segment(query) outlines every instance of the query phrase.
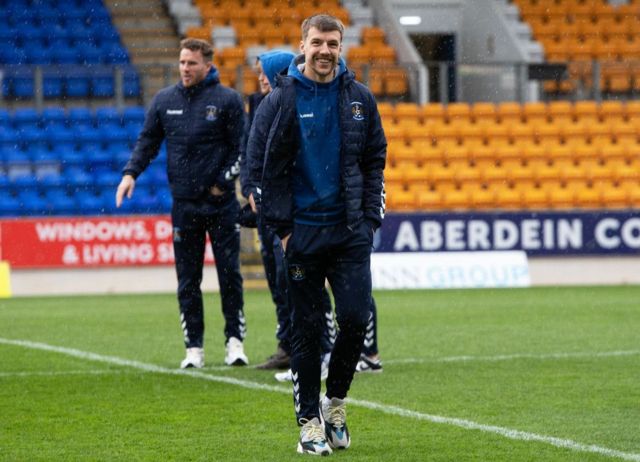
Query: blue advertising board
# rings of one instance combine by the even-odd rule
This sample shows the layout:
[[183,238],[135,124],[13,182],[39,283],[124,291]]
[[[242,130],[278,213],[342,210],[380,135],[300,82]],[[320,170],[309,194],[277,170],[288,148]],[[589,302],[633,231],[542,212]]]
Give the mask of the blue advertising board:
[[640,255],[640,210],[617,211],[563,212],[429,213],[387,214],[375,239],[375,252],[436,252],[514,250],[523,250],[530,256],[603,255]]

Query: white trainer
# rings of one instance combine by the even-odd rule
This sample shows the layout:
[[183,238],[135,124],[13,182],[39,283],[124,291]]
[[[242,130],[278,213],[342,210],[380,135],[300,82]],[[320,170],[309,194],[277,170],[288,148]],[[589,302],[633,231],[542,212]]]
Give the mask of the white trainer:
[[325,456],[331,455],[332,451],[326,439],[324,429],[319,418],[315,417],[311,420],[303,419],[299,419],[302,426],[300,432],[300,438],[297,447],[297,452],[301,454],[307,454]]
[[249,364],[249,361],[247,357],[244,352],[243,345],[242,341],[234,337],[230,337],[227,342],[225,349],[226,352],[225,357],[225,364],[231,366],[245,366]]
[[346,421],[346,405],[345,400],[335,398],[329,399],[326,395],[321,402],[321,413],[324,424],[324,431],[329,445],[334,449],[347,449],[350,445],[350,436]]
[[200,368],[204,367],[204,352],[203,348],[196,347],[186,348],[186,357],[181,363],[180,367],[184,369],[187,368]]
[[288,370],[283,372],[275,373],[274,378],[279,382],[291,382],[292,380],[292,371],[293,370],[289,369]]

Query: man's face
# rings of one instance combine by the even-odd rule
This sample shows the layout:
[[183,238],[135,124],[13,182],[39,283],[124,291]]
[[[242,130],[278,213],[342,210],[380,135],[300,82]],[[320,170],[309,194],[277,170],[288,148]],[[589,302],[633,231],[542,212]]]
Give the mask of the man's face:
[[256,64],[255,69],[258,74],[259,90],[264,95],[268,94],[271,90],[271,87],[267,77],[264,72],[260,60]]
[[321,32],[315,27],[311,27],[305,40],[301,42],[300,47],[301,52],[305,55],[305,68],[303,74],[310,79],[319,82],[327,82],[332,80],[334,76],[334,72],[337,66],[341,50],[341,35],[339,31]]
[[201,51],[194,51],[187,49],[182,49],[180,53],[179,66],[181,80],[184,87],[190,87],[204,80],[212,65],[212,62],[205,62],[203,57]]

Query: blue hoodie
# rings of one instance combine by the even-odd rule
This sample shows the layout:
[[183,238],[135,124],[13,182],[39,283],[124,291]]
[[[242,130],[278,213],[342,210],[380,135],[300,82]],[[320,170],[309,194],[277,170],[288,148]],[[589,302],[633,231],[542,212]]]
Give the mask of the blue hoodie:
[[294,167],[293,183],[294,203],[294,221],[305,225],[334,225],[345,221],[345,204],[341,194],[341,139],[338,102],[339,88],[338,76],[347,71],[345,63],[340,59],[336,78],[327,83],[319,83],[305,77],[294,61],[290,64],[288,74],[296,79],[296,107],[301,137],[300,149]]
[[292,52],[288,50],[283,50],[275,49],[263,53],[258,56],[258,58],[261,64],[263,72],[267,78],[272,88],[276,87],[276,82],[275,75],[288,68],[291,62],[296,55]]

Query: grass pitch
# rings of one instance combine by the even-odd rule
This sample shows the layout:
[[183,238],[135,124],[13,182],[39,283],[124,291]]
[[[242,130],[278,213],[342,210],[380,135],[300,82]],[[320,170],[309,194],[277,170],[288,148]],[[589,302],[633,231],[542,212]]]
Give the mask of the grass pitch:
[[[383,374],[357,374],[351,390],[348,420],[352,435],[352,448],[330,456],[341,461],[579,461],[640,460],[640,287],[620,287],[542,288],[499,290],[422,291],[386,291],[376,293]],[[225,367],[221,316],[218,294],[206,294],[206,369],[184,372],[177,368],[184,353],[174,295],[20,298],[0,300],[0,460],[245,461],[284,461],[305,458],[295,453],[297,436],[290,385],[276,383],[272,371]],[[249,331],[244,347],[253,365],[259,363],[275,350],[275,314],[267,291],[247,291],[245,308]]]

